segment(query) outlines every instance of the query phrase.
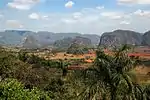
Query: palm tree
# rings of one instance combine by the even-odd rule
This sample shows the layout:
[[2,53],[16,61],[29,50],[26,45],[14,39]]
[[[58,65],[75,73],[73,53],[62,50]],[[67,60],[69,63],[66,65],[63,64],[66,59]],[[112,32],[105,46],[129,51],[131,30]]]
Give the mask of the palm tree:
[[150,83],[148,86],[147,84],[144,88],[143,92],[145,99],[143,100],[150,100]]
[[[129,72],[136,66],[137,66],[137,61],[133,56],[132,58],[127,55],[127,53],[130,48],[126,45],[124,45],[124,46],[114,51],[114,53],[112,56],[110,55],[105,54],[102,50],[99,49],[96,53],[97,56],[95,60],[94,66],[90,68],[85,71],[86,81],[87,79],[90,87],[85,90],[83,94],[89,93],[89,98],[87,99],[93,100],[91,99],[96,98],[97,95],[102,96],[98,98],[105,98],[103,97],[104,95],[102,94],[106,94],[107,91],[108,93],[108,97],[112,100],[120,100],[124,99],[126,100],[127,98],[130,100],[132,97],[132,100],[136,100],[136,98],[134,88],[134,83]],[[83,96],[87,97],[86,95]]]
[[61,68],[62,72],[62,76],[66,76],[68,72],[68,66],[71,65],[67,62],[64,62],[64,61],[60,59],[59,62],[59,68]]

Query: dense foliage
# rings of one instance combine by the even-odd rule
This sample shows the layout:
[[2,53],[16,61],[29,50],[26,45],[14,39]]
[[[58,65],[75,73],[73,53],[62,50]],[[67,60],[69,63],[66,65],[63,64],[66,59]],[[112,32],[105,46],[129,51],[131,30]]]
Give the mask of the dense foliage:
[[71,64],[64,60],[45,60],[44,58],[40,58],[34,55],[23,52],[18,52],[20,53],[6,51],[1,48],[0,51],[0,99],[3,100],[61,100],[150,100],[150,85],[146,84],[139,84],[136,80],[135,74],[130,71],[135,68],[139,63],[139,59],[134,57],[129,57],[127,54],[129,48],[126,45],[116,50],[113,55],[114,56],[105,54],[101,49],[97,50],[97,56],[93,65],[85,70],[74,70],[70,71],[66,68]]
[[7,79],[0,82],[0,95],[1,93],[0,98],[2,100],[43,100],[41,99],[47,100],[45,99],[49,100],[48,99],[50,100],[50,98],[46,92],[45,93],[41,91],[40,91],[37,89],[36,88],[32,89],[28,90],[30,89],[25,89],[24,85],[17,81],[18,80],[11,79]]
[[139,59],[134,57],[129,57],[127,54],[129,47],[126,45],[121,48],[117,49],[112,56],[105,54],[102,50],[98,50],[97,53],[97,57],[95,60],[94,66],[84,71],[83,75],[85,80],[84,81],[87,86],[85,87],[87,87],[83,93],[81,97],[84,98],[86,98],[92,100],[94,99],[99,100],[99,98],[115,100],[147,100],[149,93],[144,91],[147,88],[143,88],[137,83],[135,75],[131,72],[132,69],[136,67],[139,63]]
[[[69,65],[69,63],[68,62],[64,62],[61,60],[60,59],[56,60],[46,60],[43,58],[41,58],[32,54],[30,55],[25,52],[19,52],[18,56],[19,60],[24,61],[22,62],[26,62],[30,64],[35,64],[39,66],[42,66],[52,68],[62,68],[64,65],[64,67]],[[63,66],[62,64],[63,62]]]

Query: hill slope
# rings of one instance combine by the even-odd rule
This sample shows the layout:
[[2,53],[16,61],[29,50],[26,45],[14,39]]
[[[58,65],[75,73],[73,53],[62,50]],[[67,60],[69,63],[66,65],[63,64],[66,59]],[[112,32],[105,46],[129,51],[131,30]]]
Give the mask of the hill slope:
[[[85,38],[89,38],[92,42],[93,46],[94,45],[99,43],[99,36],[97,35],[92,34],[92,35],[85,34],[75,33],[56,33],[45,31],[34,32],[30,31],[12,30],[5,30],[7,31],[0,32],[0,44],[11,45],[24,45],[23,41],[24,43],[25,42],[24,39],[30,37],[30,36],[35,38],[41,46],[42,47],[46,47],[53,44],[55,41],[64,39],[65,38],[74,38],[78,36],[85,37]],[[29,39],[31,43],[32,40]],[[27,40],[25,44],[29,43],[27,42]]]
[[106,47],[117,46],[124,44],[137,45],[141,45],[143,39],[142,34],[141,34],[137,32],[126,30],[116,30],[112,32],[107,32],[102,34],[99,45],[106,46]]
[[[150,46],[150,31],[147,32],[142,34],[140,33],[128,30],[116,30],[112,32],[107,32],[103,33],[101,37],[97,35],[91,34],[70,33],[56,33],[45,31],[34,32],[30,31],[22,30],[24,31],[18,30],[5,30],[7,31],[0,32],[0,45],[11,45],[15,46],[17,45],[21,45],[24,47],[31,47],[32,49],[32,45],[36,47],[45,47],[52,46],[54,43],[54,46],[64,47],[68,47],[73,40],[74,39],[77,37],[82,37],[82,41],[84,37],[90,39],[92,45],[97,45],[97,44],[108,47],[121,45],[122,44],[140,45]],[[24,41],[22,40],[26,38],[27,39],[28,40]],[[30,39],[30,38],[31,37],[35,39]],[[31,46],[26,46],[29,45]],[[79,38],[78,39],[79,41]]]
[[142,45],[145,45],[150,46],[150,31],[149,31],[145,33],[144,32],[143,38]]
[[88,38],[83,37],[79,36],[77,36],[73,38],[68,37],[70,38],[63,38],[65,39],[54,41],[56,42],[52,45],[55,47],[62,48],[68,48],[72,45],[71,44],[77,43],[76,44],[88,46],[92,45],[92,43],[90,39]]

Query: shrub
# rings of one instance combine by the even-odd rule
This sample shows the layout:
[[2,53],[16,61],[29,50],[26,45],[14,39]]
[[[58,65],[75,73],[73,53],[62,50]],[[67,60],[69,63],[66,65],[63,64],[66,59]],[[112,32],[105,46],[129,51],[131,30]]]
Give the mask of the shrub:
[[17,81],[18,80],[12,79],[5,79],[7,80],[3,80],[1,83],[0,81],[0,95],[1,93],[0,98],[2,100],[39,100],[43,99],[46,100],[50,100],[49,96],[45,93],[44,93],[39,90],[35,88],[31,90],[27,89],[25,89],[24,85]]

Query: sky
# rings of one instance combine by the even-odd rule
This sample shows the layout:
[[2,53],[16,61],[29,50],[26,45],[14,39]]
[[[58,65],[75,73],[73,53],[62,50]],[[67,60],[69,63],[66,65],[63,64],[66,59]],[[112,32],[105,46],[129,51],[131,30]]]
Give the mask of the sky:
[[118,29],[131,30],[139,32],[145,32],[149,30],[150,30],[150,0],[71,0],[17,0],[0,0],[0,31],[7,30],[24,30],[39,31],[60,32],[75,32],[87,34],[101,34],[104,32],[112,31]]

